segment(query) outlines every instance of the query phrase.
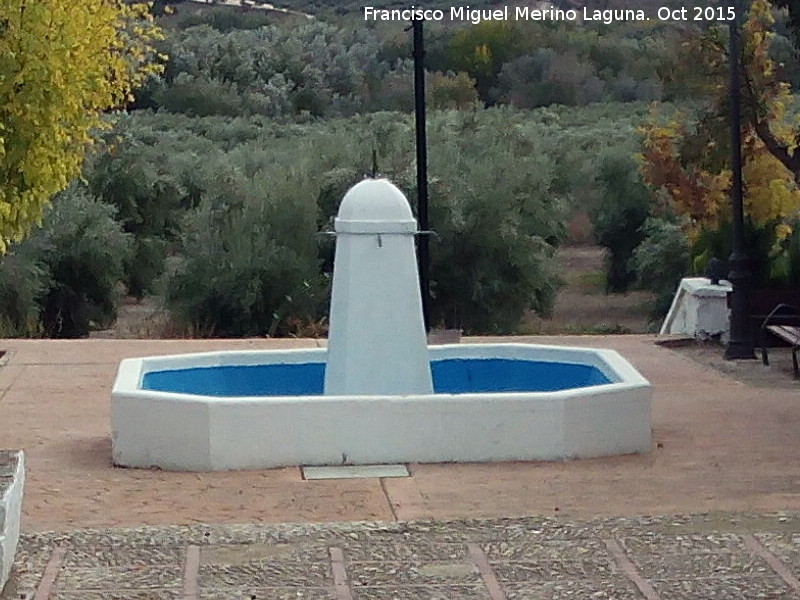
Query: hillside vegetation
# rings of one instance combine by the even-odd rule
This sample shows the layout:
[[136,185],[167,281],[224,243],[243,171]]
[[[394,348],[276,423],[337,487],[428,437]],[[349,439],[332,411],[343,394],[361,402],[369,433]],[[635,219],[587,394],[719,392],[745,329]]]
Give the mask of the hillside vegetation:
[[[346,189],[375,168],[400,186],[415,205],[413,82],[409,32],[401,25],[364,26],[345,4],[317,2],[285,2],[282,6],[317,14],[314,20],[174,2],[157,4],[166,36],[157,49],[167,57],[163,72],[150,78],[123,112],[107,116],[113,128],[101,134],[79,180],[57,197],[41,228],[0,260],[0,331],[6,335],[77,337],[113,321],[120,294],[163,297],[173,333],[188,335],[297,335],[325,332],[333,247],[324,235]],[[531,312],[547,317],[563,278],[553,254],[577,234],[570,224],[591,217],[596,239],[609,248],[607,290],[623,291],[643,280],[632,259],[638,245],[649,242],[664,265],[679,265],[657,283],[673,285],[676,272],[690,268],[685,236],[674,246],[665,213],[664,194],[641,178],[642,125],[656,119],[650,103],[660,102],[662,114],[703,115],[710,101],[708,73],[698,67],[693,41],[717,30],[652,23],[603,24],[487,22],[476,25],[431,24],[426,28],[430,198],[430,220],[438,235],[432,240],[432,323],[473,333],[514,333]],[[771,49],[779,78],[788,83],[797,79],[797,64],[785,59],[793,50],[784,21],[778,21]]]

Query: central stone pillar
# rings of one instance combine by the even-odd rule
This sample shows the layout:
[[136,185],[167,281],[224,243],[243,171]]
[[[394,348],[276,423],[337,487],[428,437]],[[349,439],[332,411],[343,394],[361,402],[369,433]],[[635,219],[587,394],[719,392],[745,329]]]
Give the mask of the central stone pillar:
[[385,179],[367,179],[352,187],[344,197],[335,220],[336,241],[325,386],[325,395],[380,395],[431,394],[433,389],[422,309],[414,239],[418,227],[407,200],[399,189]]

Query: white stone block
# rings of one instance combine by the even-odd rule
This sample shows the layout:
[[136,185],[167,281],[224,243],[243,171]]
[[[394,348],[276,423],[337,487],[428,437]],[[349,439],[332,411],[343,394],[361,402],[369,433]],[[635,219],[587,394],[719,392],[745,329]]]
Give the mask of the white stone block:
[[725,341],[729,332],[729,310],[727,304],[727,295],[732,289],[730,283],[722,281],[718,284],[711,284],[709,279],[702,277],[682,279],[674,298],[669,311],[661,327],[660,334],[680,334],[687,335],[700,339],[705,339],[718,337]]
[[20,531],[21,512],[25,475],[24,453],[18,450],[16,464],[11,477],[11,481],[0,499],[0,590],[1,592],[9,577],[12,568]]

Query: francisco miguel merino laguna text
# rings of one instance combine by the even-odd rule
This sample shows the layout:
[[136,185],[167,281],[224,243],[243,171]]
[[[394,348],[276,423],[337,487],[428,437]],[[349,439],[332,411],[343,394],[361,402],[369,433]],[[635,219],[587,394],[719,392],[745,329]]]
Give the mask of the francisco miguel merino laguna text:
[[507,6],[496,8],[472,8],[468,6],[452,7],[448,10],[419,8],[413,5],[404,9],[384,9],[367,6],[363,8],[365,21],[409,21],[416,20],[439,21],[447,20],[454,21],[466,21],[477,24],[483,21],[523,20],[530,21],[575,21],[581,18],[585,21],[600,21],[607,24],[617,21],[641,21],[648,20],[643,10],[625,9],[590,10],[584,7],[581,11],[573,9],[561,9],[552,7],[535,9],[527,6],[513,6],[513,11]]

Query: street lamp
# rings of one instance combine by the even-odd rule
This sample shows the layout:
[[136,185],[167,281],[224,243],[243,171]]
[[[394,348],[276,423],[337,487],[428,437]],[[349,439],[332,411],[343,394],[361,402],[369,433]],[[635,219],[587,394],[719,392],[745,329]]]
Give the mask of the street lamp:
[[730,0],[734,11],[734,18],[729,22],[730,104],[730,115],[732,174],[731,194],[732,216],[732,252],[729,259],[730,269],[728,278],[732,285],[732,291],[730,295],[730,336],[725,352],[725,359],[755,359],[752,335],[752,328],[749,318],[749,299],[751,276],[744,238],[743,186],[742,177],[741,131],[740,124],[741,117],[740,62],[740,44],[738,24],[739,8],[737,0]]
[[418,209],[418,225],[421,233],[417,238],[417,254],[423,315],[426,331],[430,331],[429,298],[430,293],[429,270],[429,231],[428,208],[426,120],[424,54],[423,20],[416,19],[412,21],[415,95],[416,146]]

